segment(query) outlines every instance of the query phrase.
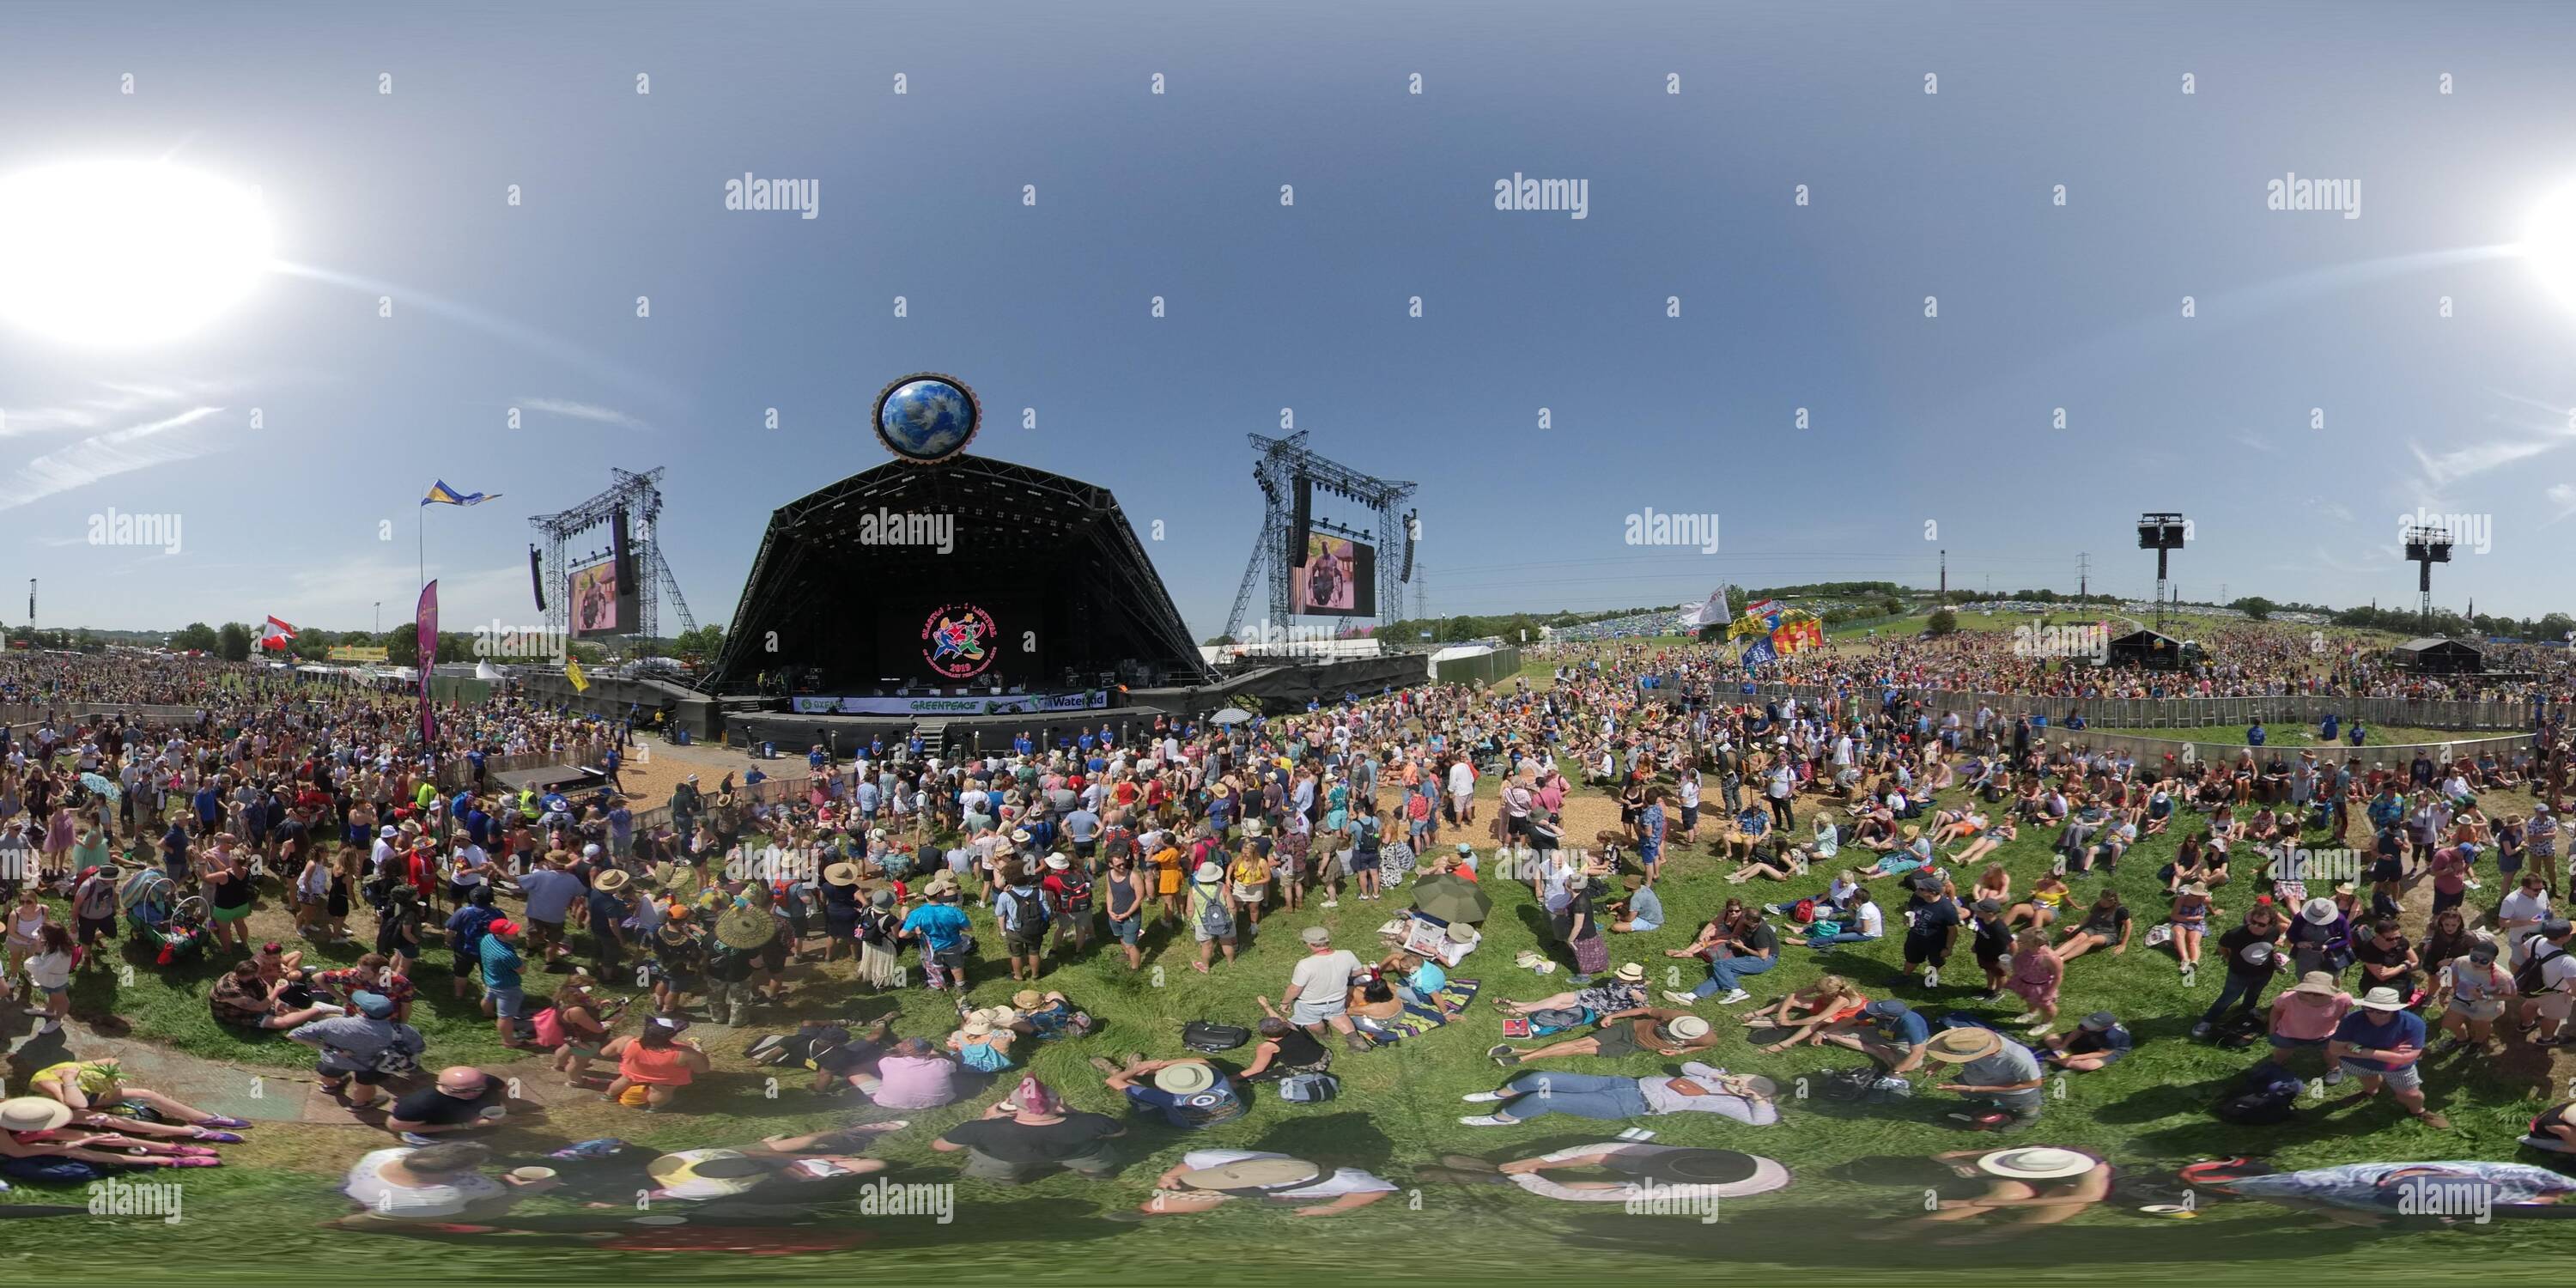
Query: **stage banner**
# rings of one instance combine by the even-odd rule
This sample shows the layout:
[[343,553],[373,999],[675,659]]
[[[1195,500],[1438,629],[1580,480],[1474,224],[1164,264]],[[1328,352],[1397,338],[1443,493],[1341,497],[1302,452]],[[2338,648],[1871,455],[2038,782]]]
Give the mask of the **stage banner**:
[[431,679],[437,655],[437,582],[433,580],[423,586],[416,613],[421,733],[425,748],[433,746],[435,741],[435,726],[431,695]]
[[853,714],[925,717],[1056,713],[1107,708],[1110,698],[1109,690],[1097,689],[1084,692],[1044,695],[1017,695],[977,697],[906,697],[801,695],[791,698],[791,710],[801,714]]
[[386,663],[389,659],[389,650],[383,647],[338,645],[327,648],[326,660],[374,663]]

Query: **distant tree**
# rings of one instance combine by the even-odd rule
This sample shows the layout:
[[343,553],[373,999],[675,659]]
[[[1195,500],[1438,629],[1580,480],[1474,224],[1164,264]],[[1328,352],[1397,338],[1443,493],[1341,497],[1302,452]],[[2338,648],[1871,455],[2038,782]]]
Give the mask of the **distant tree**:
[[218,649],[219,640],[215,629],[203,622],[193,622],[171,635],[169,647],[176,651],[198,650],[211,653]]
[[217,642],[215,652],[224,660],[236,662],[247,661],[250,655],[254,638],[251,628],[245,624],[237,622],[227,622],[216,634]]
[[2248,619],[2260,622],[2267,620],[2273,612],[2278,610],[2279,606],[2266,598],[2259,596],[2250,596],[2237,599],[2229,606],[2245,614]]
[[1957,614],[1951,608],[1943,607],[1932,613],[1927,621],[1927,629],[1933,636],[1944,636],[1955,632],[1958,628]]

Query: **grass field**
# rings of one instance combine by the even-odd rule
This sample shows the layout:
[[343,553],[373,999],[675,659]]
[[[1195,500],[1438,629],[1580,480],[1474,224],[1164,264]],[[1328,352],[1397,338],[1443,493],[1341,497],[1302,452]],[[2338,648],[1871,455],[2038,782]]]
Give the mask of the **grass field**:
[[[1783,1192],[1728,1203],[1715,1224],[1550,1202],[1512,1189],[1418,1186],[1410,1174],[1450,1151],[1502,1160],[1609,1136],[1611,1128],[1558,1117],[1497,1130],[1458,1126],[1461,1094],[1490,1087],[1498,1075],[1481,1053],[1501,1036],[1492,998],[1537,996],[1558,986],[1511,965],[1517,950],[1540,945],[1544,919],[1525,888],[1489,880],[1497,904],[1485,946],[1454,974],[1483,980],[1484,995],[1460,1022],[1394,1048],[1339,1059],[1343,1096],[1326,1106],[1294,1107],[1257,1093],[1249,1116],[1195,1137],[1139,1124],[1121,1144],[1132,1165],[1106,1183],[1061,1176],[1016,1189],[960,1181],[957,1225],[878,1218],[863,1252],[764,1258],[758,1275],[1202,1283],[1212,1268],[1259,1283],[1301,1276],[1537,1281],[1601,1271],[1683,1274],[1710,1260],[1837,1280],[1905,1263],[1909,1280],[1986,1283],[1994,1266],[2034,1282],[2112,1264],[2228,1280],[2294,1271],[2361,1283],[2428,1259],[2502,1269],[2554,1246],[2529,1227],[2463,1227],[2393,1248],[2397,1228],[2356,1229],[2251,1203],[2215,1203],[2184,1228],[2107,1205],[2066,1225],[1965,1251],[1859,1239],[1922,1211],[1921,1159],[1981,1142],[1943,1119],[1952,1098],[1926,1089],[1911,1104],[1862,1110],[1793,1098],[1778,1126],[1756,1129],[1692,1114],[1649,1121],[1662,1142],[1739,1147],[1783,1160],[1798,1180]],[[2455,1130],[2435,1133],[2386,1105],[2310,1109],[2290,1126],[2230,1129],[2205,1113],[2221,1085],[2253,1057],[2190,1043],[2184,1034],[2217,980],[2186,986],[2165,950],[2143,948],[2143,928],[2162,916],[2153,872],[2174,841],[2157,837],[2126,861],[2115,883],[2139,915],[2141,947],[2073,962],[2065,987],[2066,1014],[2113,1009],[2142,1039],[2132,1060],[2057,1084],[2045,1123],[2015,1143],[2084,1146],[2141,1170],[2221,1153],[2260,1152],[2287,1166],[2370,1159],[2512,1158],[2521,1122],[2559,1079],[2528,1050],[2502,1066],[2441,1065],[2429,1082]],[[30,1272],[113,1268],[118,1277],[234,1281],[373,1275],[459,1279],[640,1272],[673,1282],[718,1281],[751,1269],[722,1255],[606,1253],[573,1240],[415,1239],[316,1230],[345,1206],[333,1190],[348,1161],[385,1138],[356,1127],[267,1125],[223,1169],[182,1173],[187,1220],[172,1226],[83,1218],[1,1224],[0,1263]],[[1083,1108],[1119,1112],[1084,1057],[1121,1052],[1176,1055],[1179,1024],[1194,1017],[1250,1022],[1255,994],[1277,995],[1300,952],[1295,929],[1320,920],[1366,956],[1390,907],[1351,900],[1273,923],[1238,963],[1201,978],[1159,927],[1145,975],[1106,955],[1050,968],[1046,981],[1107,1022],[1097,1037],[1039,1048],[1033,1066]],[[511,1162],[579,1138],[612,1135],[670,1148],[726,1144],[847,1121],[860,1109],[773,1087],[738,1056],[751,1034],[699,1026],[720,1072],[692,1090],[683,1110],[652,1116],[583,1101],[509,1128],[496,1143]],[[1246,1205],[1134,1227],[1100,1220],[1100,1212],[1143,1200],[1154,1176],[1188,1147],[1267,1147],[1382,1174],[1404,1188],[1398,1199],[1318,1224]],[[140,1032],[255,1075],[288,1076],[304,1062],[284,1041],[245,1041],[212,1025],[201,1002],[210,969],[165,975],[140,966],[130,988],[90,975],[75,994],[77,1014],[115,1014]],[[2009,1020],[2015,1005],[1976,1003],[1964,952],[1937,996],[1899,980],[1894,940],[1822,957],[1798,946],[1752,989],[1765,1000],[1830,968],[1936,1014],[1953,1008]],[[1696,982],[1660,950],[1681,945],[1727,894],[1781,898],[1805,888],[1726,886],[1713,859],[1698,855],[1668,868],[1666,930],[1613,942],[1613,959],[1647,962],[1659,986]],[[537,1067],[499,1050],[477,1010],[445,999],[445,977],[424,969],[419,1020],[437,1063],[473,1062],[534,1079]],[[887,999],[857,995],[840,966],[796,977],[797,1010],[896,1016],[898,1031],[938,1038],[951,1026],[945,1002],[918,990]],[[980,1101],[923,1113],[875,1151],[899,1164],[894,1180],[951,1181],[954,1164],[927,1148],[936,1133],[982,1108]],[[1758,1055],[1724,1021],[1711,1064],[1798,1081],[1859,1059],[1851,1053]],[[2034,836],[2002,852],[2021,889],[2050,861]],[[1577,836],[1616,818],[1609,803],[1587,792],[1567,812]],[[1647,1055],[1564,1067],[1644,1075],[1670,1062]],[[988,963],[973,994],[980,1005],[1003,1001],[1016,986]],[[581,1215],[561,1201],[541,1200],[522,1210]],[[25,1185],[6,1200],[45,1198]]]

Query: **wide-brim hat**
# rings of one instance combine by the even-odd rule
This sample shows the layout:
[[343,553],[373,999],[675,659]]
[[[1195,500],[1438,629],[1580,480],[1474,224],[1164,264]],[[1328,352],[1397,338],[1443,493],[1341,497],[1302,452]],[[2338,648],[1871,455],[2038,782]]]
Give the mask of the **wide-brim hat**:
[[630,874],[622,869],[610,869],[599,874],[594,878],[593,885],[594,889],[606,892],[614,892],[627,886],[631,880]]
[[1646,969],[1641,963],[1629,962],[1619,966],[1614,973],[1615,977],[1625,982],[1642,982],[1646,977]]
[[726,911],[717,920],[714,933],[720,942],[735,949],[748,950],[764,947],[777,936],[776,919],[766,911],[746,906],[737,906]]
[[845,861],[828,865],[823,869],[822,876],[825,882],[833,886],[850,887],[858,885],[862,876],[860,869],[854,864]]
[[1232,793],[1232,789],[1227,785],[1221,782],[1213,785],[1209,790],[1212,797],[1221,798],[1229,797]]
[[1217,1076],[1213,1068],[1204,1062],[1190,1061],[1167,1066],[1156,1071],[1152,1076],[1156,1088],[1171,1095],[1193,1095],[1204,1092],[1216,1085]]
[[49,1131],[62,1127],[72,1119],[73,1111],[66,1105],[45,1096],[24,1096],[0,1100],[0,1130],[15,1132]]
[[1194,880],[1203,883],[1215,882],[1222,879],[1224,874],[1223,868],[1213,862],[1202,862],[1193,872]]
[[2302,918],[2313,924],[2321,925],[2334,921],[2338,911],[2331,898],[2317,897],[2309,899],[2300,911]]
[[2396,1012],[2405,1009],[2407,999],[2394,988],[2379,987],[2370,989],[2362,996],[2354,1000],[2353,1005],[2357,1008],[2385,1012]]
[[1463,923],[1450,923],[1445,930],[1445,935],[1450,942],[1461,944],[1470,944],[1475,942],[1478,936],[1473,928]]
[[1727,1149],[1677,1148],[1638,1160],[1640,1165],[1631,1174],[1635,1179],[1670,1186],[1690,1185],[1696,1192],[1711,1197],[1731,1197],[1767,1192],[1785,1187],[1791,1178],[1786,1168],[1775,1160]]
[[658,1156],[647,1163],[645,1170],[653,1180],[666,1186],[681,1181],[691,1182],[691,1194],[731,1195],[748,1191],[777,1170],[775,1164],[728,1149],[702,1149]]
[[2052,1147],[2030,1147],[1995,1151],[1981,1156],[1975,1161],[1978,1169],[1990,1175],[2012,1179],[2029,1180],[2061,1179],[2081,1175],[2092,1170],[2099,1162],[2091,1156],[2074,1150]]
[[1181,1173],[1175,1179],[1176,1183],[1188,1189],[1205,1191],[1264,1190],[1291,1188],[1313,1182],[1324,1173],[1318,1164],[1291,1158],[1256,1158],[1209,1168],[1195,1169]]
[[1926,1054],[1929,1058],[1949,1063],[1965,1063],[1985,1058],[2001,1051],[2004,1041],[2001,1035],[1987,1029],[1976,1027],[1965,1027],[1945,1030],[1932,1036],[1926,1046]]
[[1710,1022],[1696,1015],[1684,1015],[1672,1019],[1663,1026],[1666,1033],[1677,1040],[1685,1042],[1695,1041],[1708,1035],[1711,1030]]
[[1263,820],[1257,819],[1249,819],[1244,822],[1243,828],[1247,836],[1258,837],[1262,835],[1264,828]]

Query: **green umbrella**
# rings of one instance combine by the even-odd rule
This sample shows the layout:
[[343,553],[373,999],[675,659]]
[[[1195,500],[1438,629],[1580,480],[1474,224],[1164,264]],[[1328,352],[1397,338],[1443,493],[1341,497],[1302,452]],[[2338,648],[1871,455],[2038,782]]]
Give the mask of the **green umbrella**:
[[1491,915],[1492,898],[1476,883],[1451,875],[1439,875],[1420,879],[1414,883],[1414,906],[1427,915],[1447,922],[1480,923]]

